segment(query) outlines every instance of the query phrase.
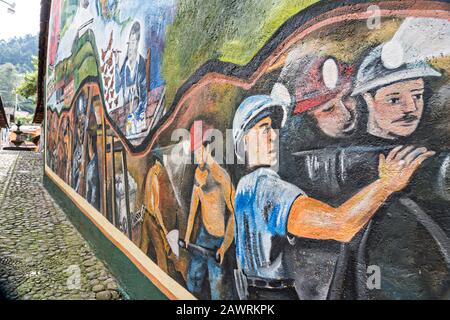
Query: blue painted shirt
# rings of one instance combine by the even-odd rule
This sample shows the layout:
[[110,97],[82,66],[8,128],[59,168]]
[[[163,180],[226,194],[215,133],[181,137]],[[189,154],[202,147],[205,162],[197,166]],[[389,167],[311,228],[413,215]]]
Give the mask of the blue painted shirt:
[[295,200],[305,193],[296,186],[282,180],[275,171],[265,168],[260,168],[242,178],[239,183],[236,191],[235,208],[235,215],[236,223],[235,231],[236,253],[239,266],[247,276],[268,279],[287,279],[283,260],[282,249],[274,255],[274,249],[276,238],[287,237],[287,225],[290,209]]

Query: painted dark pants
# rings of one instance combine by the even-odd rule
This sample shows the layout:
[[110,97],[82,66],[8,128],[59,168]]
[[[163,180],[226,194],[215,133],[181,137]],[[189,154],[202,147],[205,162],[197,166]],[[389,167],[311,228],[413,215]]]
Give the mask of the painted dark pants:
[[[224,275],[224,271],[220,264],[216,261],[214,257],[210,255],[205,255],[198,252],[193,252],[188,271],[187,280],[187,286],[190,292],[197,297],[201,297],[203,285],[206,278],[209,279],[211,295],[211,300],[221,300],[226,299],[227,293],[223,285]],[[223,237],[216,237],[209,234],[206,230],[203,225],[201,225],[197,239],[196,244],[197,245],[210,250],[216,252],[223,242]]]
[[100,208],[100,192],[99,187],[100,185],[98,171],[98,164],[97,155],[94,155],[93,159],[89,162],[87,167],[86,182],[86,198],[90,204],[94,206],[98,211]]
[[164,240],[165,236],[155,217],[156,214],[147,211],[144,215],[144,220],[142,225],[141,234],[141,238],[139,248],[148,256],[149,247],[153,245],[155,252],[158,266],[165,272],[168,273],[167,255],[169,244]]

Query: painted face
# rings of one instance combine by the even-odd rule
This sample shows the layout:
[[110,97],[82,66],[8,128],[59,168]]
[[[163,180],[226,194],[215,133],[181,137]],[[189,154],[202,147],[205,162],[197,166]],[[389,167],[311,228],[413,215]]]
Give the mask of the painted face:
[[137,59],[138,50],[139,42],[138,38],[136,34],[132,34],[129,39],[128,48],[128,58],[130,62],[130,63],[134,63]]
[[330,101],[308,112],[308,114],[314,118],[319,129],[328,136],[335,138],[340,138],[349,136],[355,131],[357,122],[357,113],[356,111],[357,103],[355,99],[349,96],[350,88],[343,91],[336,97]]
[[270,117],[266,117],[255,124],[244,137],[246,144],[246,146],[248,161],[250,167],[261,166],[267,166],[274,167],[278,162],[278,132],[273,127],[272,119]]
[[406,137],[412,134],[417,128],[422,117],[424,105],[423,95],[424,91],[424,83],[423,79],[415,79],[413,80],[399,82],[379,89],[373,97],[370,93],[365,93],[363,96],[368,106],[369,112],[368,132],[376,136],[389,139],[394,139],[398,137]]

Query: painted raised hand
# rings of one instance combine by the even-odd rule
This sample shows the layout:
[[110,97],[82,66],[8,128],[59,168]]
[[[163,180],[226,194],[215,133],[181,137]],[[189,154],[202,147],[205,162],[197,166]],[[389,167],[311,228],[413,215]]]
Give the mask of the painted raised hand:
[[400,191],[406,187],[415,172],[425,160],[434,155],[435,151],[430,151],[424,147],[417,148],[413,146],[398,146],[391,151],[386,158],[383,154],[380,154],[379,169],[379,175],[380,179],[388,190],[392,192],[396,192]]

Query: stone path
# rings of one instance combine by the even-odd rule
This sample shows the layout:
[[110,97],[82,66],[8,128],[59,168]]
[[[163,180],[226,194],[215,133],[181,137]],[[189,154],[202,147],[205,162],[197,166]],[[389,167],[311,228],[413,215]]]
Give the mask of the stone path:
[[42,184],[43,169],[41,155],[30,152],[10,152],[0,151],[0,299],[43,300],[43,299],[72,300],[88,299],[109,300],[121,299],[121,294],[116,281],[102,262],[97,259],[88,245],[68,220],[63,212],[47,193]]

